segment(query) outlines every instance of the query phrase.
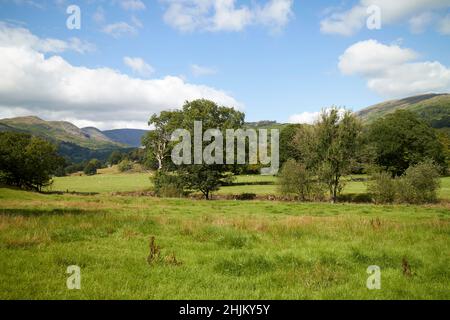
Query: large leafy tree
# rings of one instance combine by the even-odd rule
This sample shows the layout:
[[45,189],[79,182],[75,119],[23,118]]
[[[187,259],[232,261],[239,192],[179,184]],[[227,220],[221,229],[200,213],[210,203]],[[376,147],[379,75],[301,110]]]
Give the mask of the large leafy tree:
[[24,134],[5,132],[0,134],[0,179],[6,184],[23,188],[41,191],[43,187],[48,186],[51,182],[51,178],[57,168],[61,166],[63,159],[57,155],[56,148],[53,144],[39,138]]
[[373,160],[375,164],[388,171],[394,176],[399,176],[403,174],[407,168],[428,159],[432,160],[437,164],[444,167],[446,166],[445,156],[442,145],[439,141],[435,131],[430,125],[418,118],[415,113],[405,110],[399,110],[373,123],[368,130],[368,140],[370,144],[373,155]]
[[[232,108],[220,106],[213,102],[205,99],[201,99],[190,102],[186,102],[181,110],[177,111],[165,111],[158,115],[153,115],[149,122],[154,128],[146,137],[144,141],[147,148],[147,153],[156,160],[160,171],[170,172],[180,178],[186,189],[201,191],[205,198],[209,199],[212,192],[218,189],[226,177],[226,172],[232,169],[225,164],[204,164],[194,164],[194,147],[192,144],[191,160],[191,164],[174,165],[170,160],[171,151],[176,142],[171,142],[171,136],[174,131],[178,129],[182,129],[186,130],[190,133],[193,143],[194,133],[194,124],[197,120],[202,122],[202,136],[207,129],[218,129],[225,135],[225,129],[238,129],[242,127],[244,123],[244,114]],[[207,145],[212,142],[202,142],[202,150]]]
[[344,185],[342,177],[350,173],[353,166],[358,157],[361,138],[362,125],[352,112],[348,111],[342,112],[336,107],[322,111],[320,118],[314,126],[307,127],[303,127],[298,133],[295,140],[299,156],[307,169],[315,173],[319,181],[327,187],[330,193],[331,198],[335,203]]
[[295,138],[301,129],[303,125],[295,124],[289,124],[281,130],[280,135],[279,147],[280,159],[280,163],[281,165],[288,161],[289,159],[300,160],[299,154],[294,142],[295,142]]
[[151,161],[154,160],[157,162],[158,170],[161,170],[170,154],[170,150],[171,136],[172,132],[181,127],[182,113],[176,109],[175,111],[163,111],[159,114],[153,114],[148,123],[148,124],[154,128],[146,134],[143,139],[143,145],[146,146],[147,152],[147,160]]
[[[202,99],[190,102],[186,102],[183,107],[182,114],[183,114],[181,128],[189,131],[192,137],[194,137],[194,121],[202,121],[202,134],[209,129],[219,129],[225,135],[226,129],[240,129],[244,124],[245,114],[229,107],[219,106],[215,103],[208,100]],[[198,164],[184,165],[177,167],[177,171],[183,176],[189,188],[195,190],[202,192],[206,199],[209,199],[211,193],[219,188],[226,176],[226,172],[232,168],[224,164],[204,164]],[[204,148],[210,142],[203,142]],[[195,154],[192,151],[192,156]]]

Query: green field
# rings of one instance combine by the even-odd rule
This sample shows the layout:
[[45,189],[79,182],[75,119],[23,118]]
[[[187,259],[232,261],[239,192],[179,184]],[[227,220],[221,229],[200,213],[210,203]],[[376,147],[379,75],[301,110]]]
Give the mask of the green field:
[[[114,192],[139,191],[148,190],[152,188],[150,179],[151,173],[117,173],[112,170],[105,170],[104,173],[92,176],[77,175],[65,177],[55,178],[53,184],[48,191],[101,193]],[[238,176],[235,182],[237,185],[222,187],[216,194],[233,194],[238,195],[244,193],[254,193],[259,195],[278,194],[277,182],[277,178],[272,176],[248,175]],[[357,175],[346,178],[347,182],[343,194],[362,194],[366,192],[366,183],[361,180],[367,176]],[[442,199],[450,200],[450,176],[442,179],[440,195]]]
[[[97,195],[73,195],[41,194],[0,188],[0,299],[28,298],[35,299],[296,299],[450,299],[450,209],[447,202],[426,206],[415,206],[355,204],[301,203],[266,201],[199,201],[183,199],[161,199],[146,197],[112,196],[109,191],[145,189],[149,187],[148,174],[106,174],[90,177],[56,178],[54,189],[101,193]],[[66,267],[77,264],[81,269],[81,290],[68,290],[66,286]],[[367,290],[367,269],[371,264],[381,267],[382,290]],[[160,258],[148,265],[149,240],[152,235],[161,249]],[[254,185],[241,185],[224,188],[221,192],[254,192]],[[239,178],[239,183],[255,183],[275,179],[249,176]],[[363,192],[361,181],[349,184],[351,192]],[[260,185],[262,192],[276,190],[276,185]],[[444,194],[448,194],[449,180],[444,178]]]

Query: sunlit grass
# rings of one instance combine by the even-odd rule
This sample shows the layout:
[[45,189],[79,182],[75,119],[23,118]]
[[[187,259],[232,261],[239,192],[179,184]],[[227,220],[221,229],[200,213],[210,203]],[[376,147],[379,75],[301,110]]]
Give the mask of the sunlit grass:
[[[55,195],[45,195],[0,188],[0,299],[24,298],[41,299],[107,299],[305,299],[319,298],[402,299],[425,298],[449,299],[450,256],[446,251],[450,244],[450,211],[445,206],[387,206],[311,203],[304,204],[256,201],[201,201],[139,197]],[[78,291],[67,290],[65,272],[68,265],[80,265],[82,274],[82,289]],[[382,290],[372,292],[366,288],[367,266],[376,264],[382,269]],[[147,263],[149,238],[153,235],[161,249],[161,260],[151,265]],[[402,259],[408,260],[413,276],[403,274]],[[175,257],[181,265],[174,264],[170,257]]]

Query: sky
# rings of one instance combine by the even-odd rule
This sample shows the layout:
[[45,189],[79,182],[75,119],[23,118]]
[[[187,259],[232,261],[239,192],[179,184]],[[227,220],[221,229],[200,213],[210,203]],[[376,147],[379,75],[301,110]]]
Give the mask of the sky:
[[219,104],[236,108],[245,112],[247,121],[274,120],[279,122],[312,123],[321,109],[333,106],[344,107],[356,111],[379,102],[432,92],[450,92],[450,0],[338,0],[334,1],[308,0],[262,0],[258,1],[222,0],[94,0],[74,1],[0,0],[0,118],[35,115],[47,120],[66,120],[81,127],[93,126],[103,129],[126,128],[146,128],[150,116],[163,110],[180,108],[184,102],[200,98],[212,99]]

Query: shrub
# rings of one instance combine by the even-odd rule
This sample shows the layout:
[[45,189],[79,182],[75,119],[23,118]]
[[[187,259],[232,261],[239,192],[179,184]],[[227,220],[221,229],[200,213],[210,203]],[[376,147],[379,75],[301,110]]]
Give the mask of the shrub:
[[118,165],[118,170],[121,172],[125,172],[129,171],[133,169],[133,163],[126,159],[124,160],[122,160]]
[[399,179],[397,184],[399,201],[409,203],[416,203],[414,204],[435,202],[438,196],[437,195],[440,185],[440,168],[431,161],[428,160],[421,163],[409,167],[405,172],[403,176]]
[[184,187],[185,183],[181,177],[175,174],[171,174],[163,171],[157,171],[151,179],[154,185],[154,191],[157,196],[162,197],[181,197],[185,195]]
[[84,174],[91,176],[97,174],[97,167],[95,163],[91,161],[87,163],[83,170]]
[[382,171],[376,173],[372,175],[368,184],[368,191],[372,196],[373,200],[377,203],[392,203],[396,200],[397,186],[397,182],[393,179],[391,174],[387,172]]
[[314,176],[312,172],[308,170],[304,164],[299,163],[294,160],[290,159],[283,166],[280,175],[280,190],[283,195],[295,195],[301,201],[322,198],[323,196],[323,189]]
[[252,200],[256,199],[256,194],[252,193],[244,193],[236,196],[236,200]]

